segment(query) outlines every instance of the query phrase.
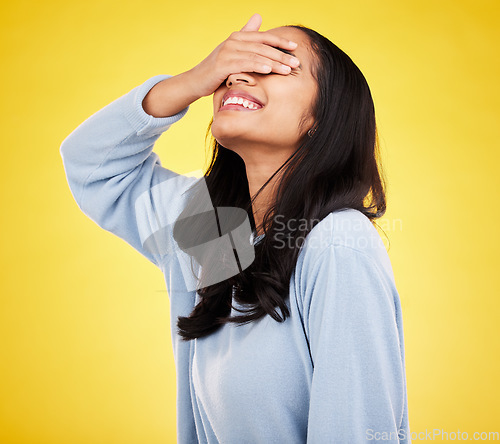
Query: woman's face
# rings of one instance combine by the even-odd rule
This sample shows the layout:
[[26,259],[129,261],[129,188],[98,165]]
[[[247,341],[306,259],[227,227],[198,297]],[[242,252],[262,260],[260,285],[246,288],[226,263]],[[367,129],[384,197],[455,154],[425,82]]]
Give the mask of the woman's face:
[[[253,159],[260,154],[279,153],[287,156],[297,149],[301,139],[314,123],[312,108],[317,89],[317,84],[311,73],[312,56],[308,47],[308,36],[297,28],[281,27],[270,30],[269,32],[296,42],[299,46],[290,53],[299,59],[301,66],[293,69],[289,74],[281,74],[273,72],[266,74],[247,72],[232,75],[213,93],[213,121],[211,127],[212,135],[221,145],[238,153],[244,160]],[[228,91],[247,93],[262,103],[262,108],[251,110],[235,107],[220,110],[224,96]],[[302,127],[298,128],[304,115],[306,119]]]

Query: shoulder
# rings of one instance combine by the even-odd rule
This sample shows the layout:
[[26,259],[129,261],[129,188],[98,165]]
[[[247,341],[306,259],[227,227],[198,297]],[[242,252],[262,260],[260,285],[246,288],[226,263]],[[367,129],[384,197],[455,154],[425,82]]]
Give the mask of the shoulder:
[[[334,267],[339,265],[330,259],[335,256],[340,260],[354,264],[364,263],[366,267],[371,267],[375,273],[382,275],[389,281],[394,281],[392,266],[384,243],[379,233],[370,219],[358,210],[350,208],[331,213],[319,222],[309,233],[302,244],[296,267],[297,278],[304,278],[313,276],[321,262],[324,270],[325,261],[333,262],[328,266]],[[357,270],[351,270],[354,274]]]
[[349,208],[342,210],[332,212],[318,223],[310,232],[303,242],[302,249],[302,254],[309,256],[316,256],[320,254],[325,250],[335,246],[341,246],[371,257],[376,260],[381,260],[385,258],[387,254],[386,248],[380,235],[370,219],[362,213],[355,209]]
[[315,226],[310,232],[303,243],[292,278],[293,293],[303,318],[309,318],[312,304],[317,308],[316,312],[319,317],[326,304],[333,303],[340,311],[352,310],[361,313],[364,307],[385,307],[386,312],[395,316],[399,298],[389,257],[381,237],[369,218],[358,210],[349,209],[331,213]]

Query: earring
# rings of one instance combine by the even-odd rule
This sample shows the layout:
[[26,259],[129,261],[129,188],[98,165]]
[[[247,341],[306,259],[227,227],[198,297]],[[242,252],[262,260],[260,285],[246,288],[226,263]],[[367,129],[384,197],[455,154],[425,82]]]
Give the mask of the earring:
[[313,129],[312,127],[311,129],[309,129],[307,133],[309,137],[312,137],[316,130],[316,128]]

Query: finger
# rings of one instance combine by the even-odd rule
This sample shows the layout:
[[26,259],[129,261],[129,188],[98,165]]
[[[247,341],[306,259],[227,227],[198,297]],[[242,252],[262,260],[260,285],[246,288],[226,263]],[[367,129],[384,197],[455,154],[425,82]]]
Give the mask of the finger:
[[261,25],[262,21],[262,17],[257,13],[255,13],[243,27],[240,31],[258,31]]
[[269,45],[270,46],[285,48],[291,50],[296,49],[297,43],[291,41],[287,39],[265,31],[261,32],[257,31],[247,31],[245,32],[233,32],[231,35],[232,38],[242,41],[250,41]]
[[269,59],[270,61],[279,62],[279,64],[287,65],[292,68],[296,68],[300,65],[300,61],[297,57],[287,54],[276,48],[265,44],[245,42],[245,51],[250,52],[249,56],[253,53],[263,56]]
[[230,70],[232,73],[245,72],[254,72],[267,74],[274,72],[281,74],[288,74],[291,72],[291,68],[278,62],[272,61],[267,58],[251,52],[248,57],[241,58],[233,61],[230,65]]

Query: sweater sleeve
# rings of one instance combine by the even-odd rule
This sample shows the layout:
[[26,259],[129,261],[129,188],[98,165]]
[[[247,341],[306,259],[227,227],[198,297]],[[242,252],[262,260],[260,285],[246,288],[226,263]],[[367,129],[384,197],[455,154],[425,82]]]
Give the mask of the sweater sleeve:
[[309,342],[313,368],[307,439],[307,444],[362,442],[382,439],[386,442],[410,443],[408,421],[402,321],[398,294],[391,274],[376,262],[370,255],[345,245],[331,244],[324,249],[314,261],[311,269],[307,271],[307,281],[304,288],[305,328]]
[[180,210],[178,195],[194,178],[180,175],[162,166],[158,155],[152,151],[154,144],[160,135],[187,113],[189,106],[172,116],[157,118],[146,113],[142,106],[143,99],[153,86],[172,75],[157,75],[112,102],[85,120],[62,142],[60,150],[67,179],[72,195],[81,210],[102,228],[120,237],[160,268],[167,251],[151,243],[152,234],[173,221]]

